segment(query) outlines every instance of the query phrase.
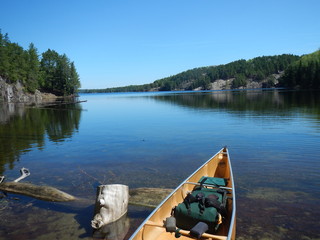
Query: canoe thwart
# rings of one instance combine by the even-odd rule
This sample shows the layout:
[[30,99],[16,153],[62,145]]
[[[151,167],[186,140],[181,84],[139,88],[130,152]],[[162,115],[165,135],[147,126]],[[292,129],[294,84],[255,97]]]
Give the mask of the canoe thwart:
[[[201,186],[209,187],[218,188],[214,186],[209,184],[204,184],[193,182],[186,182],[183,184],[190,184],[194,185]],[[233,188],[220,186],[218,187],[222,189],[231,190],[233,190],[231,189]]]

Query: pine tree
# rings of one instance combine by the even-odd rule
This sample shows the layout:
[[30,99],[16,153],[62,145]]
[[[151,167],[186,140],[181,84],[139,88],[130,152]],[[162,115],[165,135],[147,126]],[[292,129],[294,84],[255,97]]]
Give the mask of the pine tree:
[[74,63],[70,63],[69,58],[64,54],[60,55],[53,50],[48,49],[45,53],[42,54],[41,67],[42,72],[43,70],[44,76],[44,80],[43,89],[50,92],[54,93],[58,95],[67,95],[76,93],[79,87],[80,87],[80,83],[79,76],[76,70]]
[[27,72],[27,82],[26,84],[28,91],[33,92],[37,89],[39,88],[39,84],[41,81],[40,68],[40,64],[37,50],[32,42],[29,46],[27,58],[28,67]]
[[74,62],[71,63],[70,76],[70,80],[68,86],[68,92],[71,94],[73,94],[77,92],[77,88],[78,90],[81,86],[80,83],[80,79],[75,67]]
[[42,58],[40,64],[41,70],[43,73],[43,78],[44,80],[41,86],[42,90],[54,93],[56,86],[56,70],[58,62],[59,55],[56,51],[49,49],[47,51],[42,54]]

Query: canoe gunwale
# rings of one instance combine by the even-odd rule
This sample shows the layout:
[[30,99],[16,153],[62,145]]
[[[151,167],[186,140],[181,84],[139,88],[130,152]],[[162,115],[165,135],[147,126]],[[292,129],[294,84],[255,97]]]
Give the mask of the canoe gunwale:
[[234,235],[235,237],[235,228],[236,210],[236,200],[235,189],[233,173],[232,169],[231,162],[228,149],[226,149],[227,151],[227,157],[230,171],[230,175],[232,188],[232,212],[229,229],[228,233],[227,240],[231,240]]
[[235,199],[235,193],[233,175],[232,170],[229,153],[227,148],[222,148],[222,149],[212,156],[189,176],[166,197],[149,215],[141,224],[131,236],[128,240],[132,240],[144,226],[144,225],[148,225],[149,222],[150,224],[150,219],[162,206],[167,200],[171,198],[174,193],[176,192],[186,184],[196,184],[198,183],[188,182],[188,180],[196,173],[208,163],[219,154],[227,155],[228,164],[229,164],[231,183],[232,188],[224,187],[219,187],[222,188],[226,188],[226,189],[231,191],[232,197],[232,212],[228,234],[229,235],[225,236],[226,240],[231,240],[234,233],[233,233],[235,217],[236,208]]

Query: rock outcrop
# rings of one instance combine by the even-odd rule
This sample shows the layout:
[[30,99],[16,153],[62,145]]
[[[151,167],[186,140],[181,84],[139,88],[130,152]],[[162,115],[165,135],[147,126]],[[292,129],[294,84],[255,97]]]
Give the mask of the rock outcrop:
[[19,103],[34,104],[48,102],[53,102],[56,100],[57,96],[47,93],[42,93],[38,90],[36,90],[33,94],[25,92],[24,90],[24,86],[18,81],[15,83],[11,84],[7,83],[4,79],[0,77],[0,102],[13,103]]
[[[281,73],[277,74],[273,74],[262,80],[258,82],[251,79],[247,79],[246,82],[246,86],[243,86],[236,89],[253,89],[269,87],[275,87],[280,77],[283,73],[282,71]],[[210,84],[210,89],[207,90],[227,90],[232,89],[232,84],[235,78],[231,78],[226,80],[220,79],[216,80]],[[194,89],[192,90],[203,90],[201,87],[200,88]]]
[[217,80],[212,83],[211,84],[211,89],[209,90],[224,90],[231,89],[231,86],[233,79],[223,80],[224,79],[219,79]]
[[34,103],[41,102],[42,100],[42,96],[40,91],[36,90],[34,94],[26,93],[22,84],[18,81],[16,83],[12,84],[8,84],[5,80],[0,77],[0,100],[10,103]]

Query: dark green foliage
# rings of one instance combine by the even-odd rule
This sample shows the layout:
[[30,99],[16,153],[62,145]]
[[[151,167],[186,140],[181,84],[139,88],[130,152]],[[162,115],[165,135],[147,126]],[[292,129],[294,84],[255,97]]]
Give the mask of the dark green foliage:
[[311,54],[305,55],[301,57],[301,59],[295,62],[289,66],[285,73],[280,80],[280,85],[284,87],[292,88],[309,89],[320,89],[320,50]]
[[7,34],[3,35],[0,30],[0,76],[9,83],[13,83],[20,81],[25,86],[25,90],[32,93],[38,89],[47,92],[54,93],[58,95],[68,95],[76,93],[80,85],[79,76],[76,70],[74,63],[70,61],[66,55],[60,55],[56,52],[50,49],[43,53],[40,62],[38,52],[33,43],[29,44],[29,49],[25,50],[16,43],[11,43]]
[[244,74],[237,74],[235,77],[234,81],[232,83],[232,88],[237,88],[246,86],[246,78]]
[[275,86],[277,81],[275,77],[276,76],[271,75],[269,76],[268,76],[266,80],[267,80],[267,81],[263,83],[262,88],[270,88]]
[[[212,83],[219,79],[227,80],[228,79],[235,79],[231,87],[234,88],[238,88],[242,86],[245,86],[248,79],[259,82],[266,79],[268,76],[282,72],[292,63],[298,60],[301,57],[288,54],[282,54],[284,55],[259,57],[249,60],[243,60],[243,59],[223,65],[214,66],[197,68],[180,73],[176,75],[158,80],[150,84],[130,86],[117,88],[113,88],[94,90],[83,90],[80,92],[126,92],[130,91],[132,92],[158,90],[160,91],[183,90],[192,90],[198,88],[205,90],[210,88]],[[270,81],[264,86],[273,86]]]
[[70,67],[70,78],[66,86],[66,88],[67,92],[72,93],[72,94],[77,92],[77,90],[81,87],[79,74],[77,73],[74,62],[71,62]]
[[41,64],[41,69],[43,72],[45,81],[43,83],[42,88],[46,91],[52,92],[58,95],[65,95],[74,94],[80,86],[79,76],[76,70],[74,63],[69,60],[65,54],[59,55],[56,51],[48,49],[45,53],[42,54]]
[[0,76],[6,79],[10,82],[16,82],[17,80],[21,80],[22,82],[26,81],[27,73],[27,63],[28,53],[21,48],[18,44],[10,42],[7,35],[3,36],[0,32]]
[[174,76],[159,80],[154,82],[154,87],[159,87],[160,90],[168,90],[168,85],[172,86],[176,86],[176,89],[183,90],[187,88],[192,89],[200,87],[203,89],[207,89],[210,84],[219,79],[226,80],[232,78],[236,78],[236,82],[233,87],[237,87],[245,85],[244,81],[247,79],[251,79],[258,82],[265,79],[267,76],[284,71],[289,64],[299,59],[298,56],[285,54],[277,56],[270,56],[258,57],[251,60],[240,60],[232,62],[228,64],[208,67],[197,68],[183,72]]
[[53,91],[56,87],[56,80],[58,61],[59,55],[56,51],[48,49],[47,51],[42,54],[42,58],[40,64],[41,69],[45,80],[41,84],[41,88],[45,91]]
[[38,89],[42,79],[40,78],[42,77],[40,73],[40,66],[38,53],[36,48],[35,48],[33,43],[32,42],[29,46],[27,57],[27,66],[28,66],[27,70],[27,74],[26,78],[27,82],[23,83],[25,84],[28,91],[33,93],[36,89]]

